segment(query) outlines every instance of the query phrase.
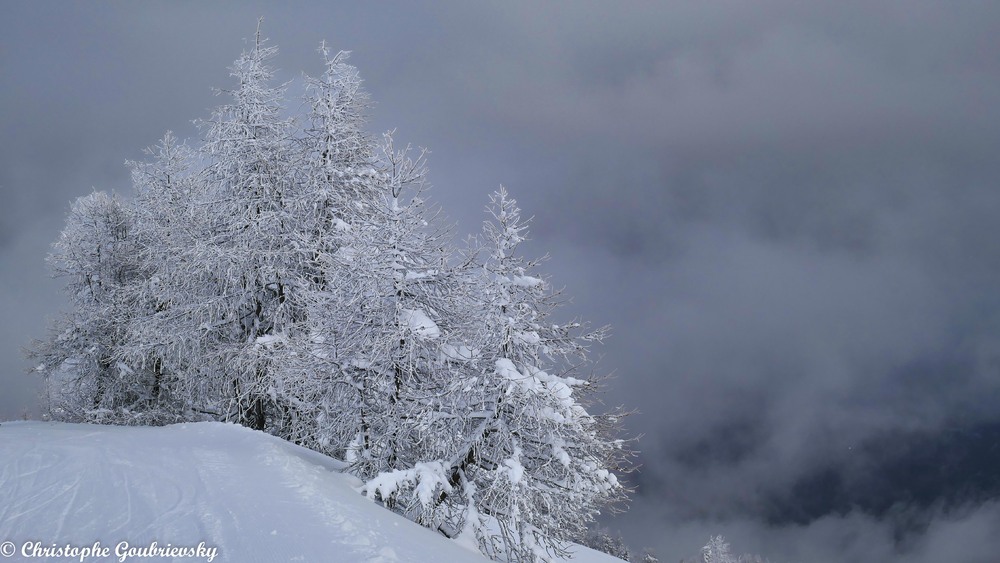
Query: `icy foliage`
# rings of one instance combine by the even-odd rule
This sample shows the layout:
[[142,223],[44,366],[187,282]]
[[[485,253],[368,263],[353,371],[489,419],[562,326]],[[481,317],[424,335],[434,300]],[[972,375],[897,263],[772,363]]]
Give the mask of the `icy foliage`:
[[444,344],[440,346],[441,358],[446,361],[467,362],[478,359],[480,355],[479,351],[466,345],[460,345]]
[[402,490],[411,489],[423,507],[429,507],[440,492],[451,492],[451,487],[445,475],[445,466],[439,462],[416,463],[413,468],[382,473],[367,483],[365,488],[367,496],[373,500],[377,499],[387,501],[399,495]]
[[600,509],[624,498],[617,476],[628,454],[617,435],[620,413],[591,412],[597,386],[587,352],[605,333],[578,323],[556,324],[549,318],[561,301],[532,262],[520,257],[518,247],[527,237],[527,223],[503,187],[492,196],[481,236],[460,247],[427,196],[425,153],[397,147],[390,132],[377,139],[366,132],[367,97],[346,53],[331,55],[323,46],[324,74],[306,78],[305,116],[287,117],[284,85],[273,85],[275,49],[259,37],[231,67],[234,89],[221,92],[228,100],[201,123],[204,142],[190,149],[168,134],[150,153],[150,162],[130,163],[136,197],[124,201],[98,192],[75,202],[49,262],[58,274],[66,276],[72,309],[34,351],[47,380],[52,417],[64,420],[125,424],[162,424],[179,421],[216,420],[240,423],[349,462],[348,470],[364,482],[366,494],[410,518],[449,535],[473,539],[485,555],[512,561],[535,561],[566,554],[567,543],[582,536]]
[[530,276],[518,275],[520,276],[514,276],[512,280],[513,285],[526,288],[532,288],[540,286],[544,284],[544,281],[539,278],[534,277]]
[[438,327],[427,315],[423,310],[419,309],[412,310],[408,309],[402,309],[400,313],[400,321],[410,329],[414,334],[423,339],[434,339],[439,337],[441,333]]

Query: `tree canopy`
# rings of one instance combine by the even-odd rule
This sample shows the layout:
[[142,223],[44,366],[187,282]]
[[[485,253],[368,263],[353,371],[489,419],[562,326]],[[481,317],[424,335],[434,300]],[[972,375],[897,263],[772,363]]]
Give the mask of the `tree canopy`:
[[234,421],[347,461],[369,497],[450,537],[467,536],[490,558],[533,562],[565,554],[566,541],[581,539],[600,508],[622,501],[625,490],[617,478],[630,452],[618,436],[621,411],[595,412],[601,382],[587,353],[606,333],[579,323],[554,323],[560,297],[535,262],[519,255],[529,225],[504,187],[490,197],[482,233],[459,243],[428,196],[423,153],[395,147],[391,132],[378,137],[367,133],[368,97],[347,53],[320,49],[326,69],[320,77],[306,77],[305,114],[287,118],[285,87],[275,84],[271,62],[277,51],[259,38],[230,68],[237,86],[221,93],[229,99],[201,123],[204,141],[191,148],[168,133],[143,162],[131,162],[134,193],[126,200],[98,192],[76,200],[48,260],[57,275],[65,276],[72,307],[33,350],[48,384],[49,410],[54,419],[119,424],[156,424],[200,420]]

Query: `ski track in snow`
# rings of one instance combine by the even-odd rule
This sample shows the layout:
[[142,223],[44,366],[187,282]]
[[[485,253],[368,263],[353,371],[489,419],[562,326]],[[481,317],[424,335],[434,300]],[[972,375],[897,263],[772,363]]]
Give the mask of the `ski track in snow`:
[[[5,422],[0,425],[0,542],[13,541],[19,552],[0,561],[28,561],[19,555],[20,546],[29,541],[60,545],[89,546],[98,541],[113,550],[122,541],[141,548],[155,541],[161,546],[196,546],[201,542],[219,549],[215,562],[359,562],[382,563],[488,561],[479,554],[384,509],[357,492],[360,481],[342,473],[343,463],[268,435],[231,424],[193,423],[156,428],[119,427],[37,422]],[[620,560],[577,545],[573,563],[606,563]],[[128,561],[160,561],[164,559],[134,558]],[[205,561],[195,557],[175,561]],[[54,561],[78,561],[71,557]]]
[[264,434],[236,426],[216,423],[185,424],[161,428],[129,428],[33,422],[0,424],[0,541],[12,541],[19,547],[26,541],[41,541],[43,545],[91,545],[96,541],[113,548],[121,540],[141,547],[155,540],[161,545],[192,546],[202,542],[220,549],[216,561],[328,561],[333,562],[482,561],[486,559],[372,503],[352,488],[351,478],[336,472],[339,463]]

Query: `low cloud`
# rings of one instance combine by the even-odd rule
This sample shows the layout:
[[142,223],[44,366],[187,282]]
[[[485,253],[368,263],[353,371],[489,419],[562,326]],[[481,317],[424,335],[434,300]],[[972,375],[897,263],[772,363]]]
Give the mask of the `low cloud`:
[[772,561],[791,563],[840,563],[847,561],[862,563],[939,563],[943,561],[961,561],[965,563],[990,563],[996,560],[995,531],[1000,521],[1000,504],[991,502],[981,505],[915,513],[902,507],[897,511],[896,521],[910,519],[911,529],[903,532],[897,523],[885,518],[875,518],[856,512],[843,515],[829,515],[804,525],[768,526],[755,519],[700,520],[686,519],[674,522],[659,514],[636,512],[627,518],[631,520],[630,539],[642,541],[665,561],[675,561],[682,557],[694,558],[710,536],[723,535],[730,544],[734,553],[764,554]]

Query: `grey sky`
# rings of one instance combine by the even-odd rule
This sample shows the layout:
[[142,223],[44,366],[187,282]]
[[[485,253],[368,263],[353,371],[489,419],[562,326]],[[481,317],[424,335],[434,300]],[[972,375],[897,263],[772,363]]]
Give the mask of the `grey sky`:
[[[129,193],[126,159],[136,159],[169,128],[183,138],[198,135],[192,123],[219,102],[210,89],[230,85],[227,69],[264,15],[264,33],[278,46],[282,79],[319,71],[318,43],[351,51],[374,101],[372,130],[398,129],[398,139],[429,147],[433,195],[464,233],[476,230],[487,194],[503,182],[535,221],[533,253],[550,253],[549,273],[574,299],[567,312],[614,328],[600,365],[615,372],[609,400],[641,411],[628,422],[643,452],[632,513],[607,520],[636,546],[649,545],[667,562],[694,554],[710,533],[726,533],[740,550],[758,551],[777,561],[990,561],[1000,550],[1000,481],[988,453],[1000,447],[1000,201],[1000,5],[994,2],[908,2],[594,2],[477,4],[449,2],[333,6],[325,2],[245,3],[0,2],[0,301],[7,320],[0,329],[0,420],[37,412],[36,392],[19,349],[40,336],[60,307],[59,283],[48,279],[43,260],[72,199],[94,188]],[[914,452],[941,451],[942,467],[930,468]],[[943,486],[912,486],[937,470]],[[865,503],[876,489],[894,509]],[[912,469],[907,479],[885,481],[898,466]]]

